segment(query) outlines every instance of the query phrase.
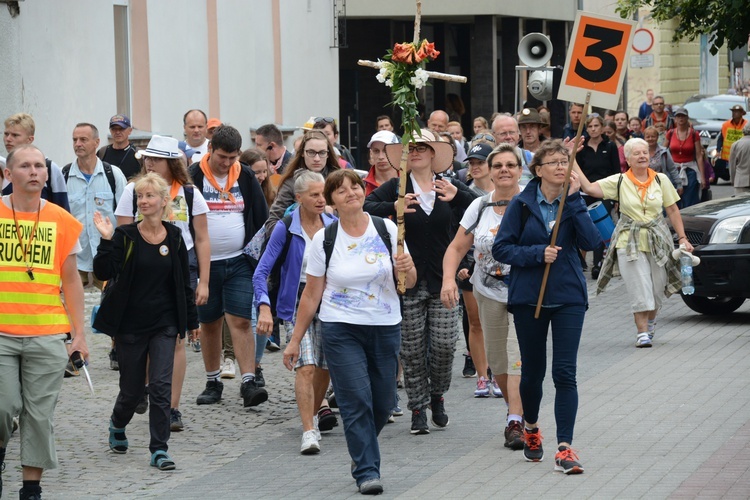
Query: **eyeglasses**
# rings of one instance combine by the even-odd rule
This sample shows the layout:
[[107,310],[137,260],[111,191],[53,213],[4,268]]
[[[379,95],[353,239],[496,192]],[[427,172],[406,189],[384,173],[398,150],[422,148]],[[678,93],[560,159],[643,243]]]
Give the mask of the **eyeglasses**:
[[511,137],[519,133],[515,131],[505,131],[503,132],[499,132],[495,135],[498,137]]
[[328,154],[327,150],[318,151],[312,150],[305,150],[304,152],[307,157],[312,159],[313,158],[318,157],[322,159],[327,158]]
[[416,152],[421,154],[427,152],[430,147],[426,145],[422,145],[412,146],[410,144],[408,151],[410,154],[416,151]]
[[542,166],[548,166],[560,167],[558,166],[566,167],[570,164],[568,160],[559,160],[557,161],[553,161],[542,163],[539,164]]
[[493,163],[490,168],[496,169],[500,169],[504,167],[510,170],[514,168],[519,166],[519,164],[517,163],[513,163],[507,162],[509,163]]
[[495,139],[492,135],[480,133],[474,136],[471,141],[484,140],[494,143]]
[[319,123],[324,122],[324,123],[331,124],[335,123],[335,119],[331,117],[316,117],[314,120],[315,123]]
[[652,106],[662,106],[666,104],[663,102],[654,102],[653,101]]

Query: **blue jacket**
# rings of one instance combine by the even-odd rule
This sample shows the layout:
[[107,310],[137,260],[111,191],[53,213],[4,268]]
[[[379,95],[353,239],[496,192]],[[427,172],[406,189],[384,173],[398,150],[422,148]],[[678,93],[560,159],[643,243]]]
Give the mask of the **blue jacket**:
[[[276,305],[276,312],[278,317],[289,322],[293,319],[297,301],[300,282],[301,268],[306,244],[302,232],[299,207],[292,212],[292,220],[289,230],[291,237],[286,258],[281,267],[280,283]],[[267,280],[276,262],[283,250],[287,237],[287,229],[285,224],[279,222],[275,227],[253,275],[254,303],[255,308],[262,304],[270,305]],[[321,216],[325,227],[329,225],[337,218],[325,215]]]
[[[495,260],[511,265],[508,305],[536,305],[545,268],[544,251],[550,240],[536,196],[539,179],[534,179],[509,204],[494,242],[492,253]],[[551,266],[544,297],[543,305],[588,305],[587,286],[581,268],[577,249],[593,250],[602,244],[601,237],[590,217],[579,192],[567,197],[555,245],[562,248],[555,262]],[[528,209],[526,223],[522,223],[524,204]]]

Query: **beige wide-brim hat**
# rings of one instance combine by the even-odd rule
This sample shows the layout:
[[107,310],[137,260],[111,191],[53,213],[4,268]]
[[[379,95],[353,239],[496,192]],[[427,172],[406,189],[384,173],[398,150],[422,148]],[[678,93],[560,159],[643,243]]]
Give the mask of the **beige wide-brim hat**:
[[[438,140],[430,130],[422,128],[421,133],[413,132],[413,143],[423,143],[429,145],[435,152],[435,156],[432,161],[432,170],[436,173],[443,173],[452,166],[454,157],[451,145],[446,142]],[[394,168],[400,168],[400,164],[402,152],[402,143],[396,144],[386,144],[385,149],[388,160]]]

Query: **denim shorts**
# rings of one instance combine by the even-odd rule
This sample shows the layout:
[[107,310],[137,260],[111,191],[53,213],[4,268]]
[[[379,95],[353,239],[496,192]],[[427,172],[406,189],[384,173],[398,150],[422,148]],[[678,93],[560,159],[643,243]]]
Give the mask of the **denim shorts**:
[[210,270],[209,295],[207,303],[198,307],[198,315],[200,323],[211,323],[221,318],[224,313],[250,320],[252,316],[253,288],[253,271],[247,259],[243,254],[236,257],[211,262]]

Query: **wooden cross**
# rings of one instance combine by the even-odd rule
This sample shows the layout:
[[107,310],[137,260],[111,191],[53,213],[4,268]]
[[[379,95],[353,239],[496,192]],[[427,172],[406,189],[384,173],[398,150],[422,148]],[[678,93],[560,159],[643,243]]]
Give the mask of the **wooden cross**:
[[[397,242],[397,255],[403,255],[405,234],[404,215],[407,176],[408,143],[414,143],[413,132],[405,127],[405,138],[408,142],[402,142],[402,152],[399,170],[400,175],[399,190],[397,205],[397,225],[398,229]],[[467,81],[466,77],[437,72],[427,71],[426,74],[430,78],[462,83]],[[420,41],[421,5],[421,0],[416,0],[416,14],[414,24],[414,33],[413,44],[417,47]],[[406,273],[398,272],[398,294],[404,294],[406,289],[405,285]],[[384,63],[365,60],[358,60],[358,65],[379,69],[383,67]],[[419,128],[416,132],[421,135]]]

